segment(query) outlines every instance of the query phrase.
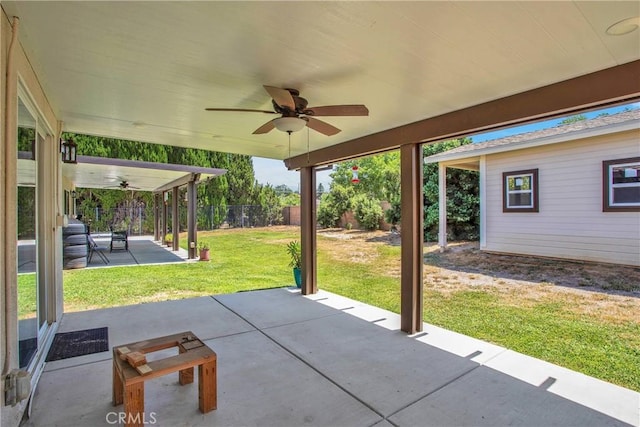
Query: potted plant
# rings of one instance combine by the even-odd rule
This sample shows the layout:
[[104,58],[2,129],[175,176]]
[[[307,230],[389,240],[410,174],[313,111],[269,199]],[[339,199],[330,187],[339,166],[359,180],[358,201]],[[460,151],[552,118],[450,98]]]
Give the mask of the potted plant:
[[210,259],[210,248],[208,244],[204,242],[203,242],[199,244],[199,260],[202,261],[209,261]]
[[302,284],[301,266],[302,262],[301,251],[301,247],[299,241],[290,241],[287,246],[287,251],[290,256],[290,261],[289,266],[293,268],[293,272],[296,285],[300,289]]
[[164,238],[166,246],[172,246],[172,235],[171,233],[167,233]]

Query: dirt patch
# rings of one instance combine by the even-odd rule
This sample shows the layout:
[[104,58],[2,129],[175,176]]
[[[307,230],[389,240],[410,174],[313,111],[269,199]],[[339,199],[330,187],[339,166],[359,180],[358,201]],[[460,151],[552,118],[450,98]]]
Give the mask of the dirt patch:
[[[424,254],[424,287],[445,295],[467,290],[482,290],[498,296],[503,301],[516,306],[529,306],[557,301],[569,302],[573,312],[594,316],[614,323],[627,322],[637,323],[640,318],[640,268],[615,265],[497,254],[480,251],[477,241],[453,243],[443,254],[435,243],[425,243]],[[394,232],[329,229],[318,231],[320,248],[327,250],[333,259],[358,263],[367,263],[379,274],[400,278],[400,256],[390,257],[381,256],[379,245],[400,246],[400,235]]]

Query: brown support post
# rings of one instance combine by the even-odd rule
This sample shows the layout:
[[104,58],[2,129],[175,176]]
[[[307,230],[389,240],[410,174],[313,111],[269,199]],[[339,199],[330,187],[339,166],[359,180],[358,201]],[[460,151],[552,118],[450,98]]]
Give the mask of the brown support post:
[[317,280],[316,237],[316,205],[315,201],[316,197],[315,172],[312,167],[305,167],[300,169],[301,185],[301,238],[302,260],[302,286],[301,291],[303,295],[307,295],[317,293]]
[[168,232],[168,222],[167,224],[168,216],[168,207],[167,203],[165,199],[166,192],[163,191],[161,194],[162,200],[161,198],[162,206],[162,244],[166,244],[166,236]]
[[173,187],[172,192],[172,250],[176,252],[179,248],[179,203],[179,187]]
[[162,201],[160,193],[155,193],[153,197],[154,205],[153,214],[154,212],[154,240],[159,242],[160,238],[160,208]]
[[421,144],[412,144],[401,146],[401,270],[401,330],[408,333],[413,334],[422,330],[423,286],[423,225],[422,168],[423,162]]
[[191,180],[187,185],[188,215],[187,213],[188,231],[188,259],[194,259],[197,257],[197,230],[196,215],[197,197],[195,181]]

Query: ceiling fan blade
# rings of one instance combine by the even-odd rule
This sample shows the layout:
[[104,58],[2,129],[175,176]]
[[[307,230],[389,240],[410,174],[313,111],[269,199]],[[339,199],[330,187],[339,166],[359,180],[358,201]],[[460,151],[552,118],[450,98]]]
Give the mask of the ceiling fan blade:
[[213,111],[234,112],[255,112],[271,114],[278,114],[277,112],[265,110],[247,109],[223,108],[205,108],[206,111]]
[[305,110],[304,113],[305,114],[313,116],[368,116],[369,112],[366,106],[362,105],[334,105],[332,106],[326,106],[312,107]]
[[341,130],[323,121],[309,117],[304,118],[307,122],[307,126],[312,129],[328,136],[334,135],[340,132]]
[[265,89],[273,99],[278,106],[287,108],[292,111],[296,110],[295,102],[291,94],[288,90],[271,86],[263,85]]
[[255,134],[264,134],[269,132],[276,127],[275,126],[273,122],[274,121],[269,121],[261,126],[252,133]]

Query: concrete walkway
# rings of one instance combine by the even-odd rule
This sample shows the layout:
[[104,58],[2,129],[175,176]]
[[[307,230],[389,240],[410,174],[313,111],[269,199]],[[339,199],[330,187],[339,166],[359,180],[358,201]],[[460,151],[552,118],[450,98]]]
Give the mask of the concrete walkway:
[[[197,384],[178,386],[176,374],[146,382],[145,415],[159,426],[490,426],[512,425],[533,426],[605,426],[638,425],[640,418],[640,394],[515,352],[426,324],[423,333],[410,337],[399,331],[398,315],[323,291],[310,297],[301,297],[298,290],[283,288],[65,314],[59,332],[108,326],[110,346],[191,330],[218,354],[218,409],[205,415],[198,412]],[[47,363],[36,391],[28,426],[86,426],[109,425],[123,408],[111,406],[111,352],[106,352]]]

